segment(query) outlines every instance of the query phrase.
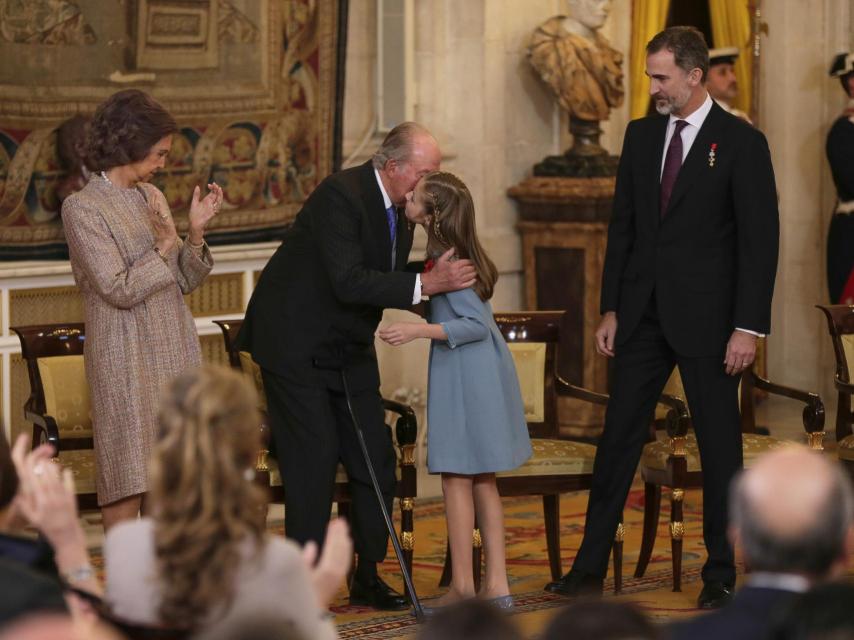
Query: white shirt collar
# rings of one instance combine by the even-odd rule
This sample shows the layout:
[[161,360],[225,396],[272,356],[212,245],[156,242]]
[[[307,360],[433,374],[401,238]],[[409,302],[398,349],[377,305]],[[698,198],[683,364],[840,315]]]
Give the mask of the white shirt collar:
[[783,590],[798,593],[804,593],[810,589],[810,582],[805,576],[797,574],[776,573],[764,572],[755,572],[749,576],[747,582],[750,587],[759,588],[767,588]]
[[378,170],[374,167],[374,172],[376,180],[381,192],[384,202],[384,206],[386,210],[393,204],[388,195],[382,181]]
[[700,129],[705,120],[712,108],[714,102],[707,92],[705,100],[702,105],[688,116],[684,118],[680,118],[672,114],[670,115],[669,120],[668,127],[672,128],[676,120],[685,120],[688,124]]

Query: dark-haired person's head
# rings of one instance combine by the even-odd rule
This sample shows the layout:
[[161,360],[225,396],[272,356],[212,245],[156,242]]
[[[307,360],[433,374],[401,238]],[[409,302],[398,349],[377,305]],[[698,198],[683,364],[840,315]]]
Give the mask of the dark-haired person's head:
[[709,66],[708,48],[702,33],[694,27],[682,26],[673,26],[655,35],[646,46],[646,72],[650,79],[650,95],[654,102],[656,111],[664,115],[672,114],[681,117],[699,107],[705,94],[704,83]]
[[172,116],[153,98],[140,90],[128,89],[115,93],[99,105],[88,127],[81,151],[86,166],[94,172],[108,171],[117,167],[126,167],[133,181],[148,181],[158,169],[162,169],[171,148],[172,136],[179,129]]
[[418,635],[418,640],[521,640],[522,637],[507,615],[488,603],[475,600],[467,600],[441,609],[429,620]]
[[659,637],[656,628],[638,608],[628,603],[611,602],[606,600],[580,600],[569,605],[553,618],[542,635],[540,640],[653,640]]
[[741,549],[746,564],[753,572],[799,574],[814,582],[834,577],[843,572],[850,554],[854,521],[854,502],[850,480],[838,466],[816,452],[799,445],[791,445],[767,454],[733,481],[730,498],[730,536]]
[[768,637],[771,640],[851,640],[854,636],[854,584],[847,582],[831,582],[820,585],[798,597],[781,617]]

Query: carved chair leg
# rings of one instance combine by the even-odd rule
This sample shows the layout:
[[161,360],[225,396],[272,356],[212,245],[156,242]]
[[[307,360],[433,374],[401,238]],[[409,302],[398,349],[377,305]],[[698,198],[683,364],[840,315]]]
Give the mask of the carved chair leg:
[[681,580],[682,552],[684,532],[683,509],[684,490],[680,488],[673,488],[671,491],[671,519],[670,523],[673,577],[673,592],[681,592]]
[[476,527],[473,531],[473,552],[472,556],[474,584],[476,593],[480,591],[482,572],[482,560],[483,556],[482,551],[482,541],[481,532],[475,520]]
[[450,585],[452,578],[452,571],[450,551],[449,543],[446,541],[446,551],[443,569],[438,586],[443,587],[447,587]]
[[548,557],[552,580],[559,580],[562,575],[560,548],[560,524],[559,495],[555,494],[543,495],[543,508]]
[[617,527],[614,539],[613,548],[614,580],[614,594],[620,594],[622,590],[623,551],[625,530],[621,516],[621,520]]
[[661,494],[661,486],[651,483],[645,483],[644,504],[644,517],[641,547],[634,575],[637,579],[644,575],[653,552],[660,514]]
[[[405,563],[410,574],[414,581],[413,570],[414,536],[414,519],[413,514],[414,502],[414,498],[410,497],[400,498],[401,522],[401,539],[400,541]],[[407,588],[405,596],[411,597]]]

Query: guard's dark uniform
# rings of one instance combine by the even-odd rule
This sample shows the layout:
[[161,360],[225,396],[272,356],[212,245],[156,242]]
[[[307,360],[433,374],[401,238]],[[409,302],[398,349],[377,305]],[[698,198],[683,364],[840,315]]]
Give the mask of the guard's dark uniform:
[[[837,193],[837,201],[829,228],[827,250],[827,276],[831,304],[854,304],[854,99],[848,108],[834,123],[828,133],[826,144],[826,151]],[[854,72],[854,54],[839,54],[834,60],[830,70],[831,77],[840,77],[847,89],[849,76]]]
[[843,292],[849,279],[854,276],[854,116],[846,114],[836,120],[828,134],[826,146],[826,150],[837,192],[838,202],[829,227],[827,251],[827,275],[831,304],[854,304],[854,300],[843,300]]

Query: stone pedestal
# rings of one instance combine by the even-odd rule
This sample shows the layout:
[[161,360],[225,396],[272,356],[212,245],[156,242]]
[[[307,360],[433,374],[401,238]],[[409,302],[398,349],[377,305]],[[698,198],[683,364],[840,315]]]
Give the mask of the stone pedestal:
[[[559,354],[559,373],[570,382],[599,392],[607,392],[607,359],[595,353],[594,332],[599,319],[600,284],[615,182],[614,177],[582,178],[532,177],[509,189],[507,194],[519,203],[519,222],[517,226],[521,235],[525,285],[525,304],[526,308],[546,310],[560,309],[566,311]],[[601,432],[604,416],[603,408],[571,399],[562,399],[559,409],[562,432],[571,437],[590,439],[597,437]]]

